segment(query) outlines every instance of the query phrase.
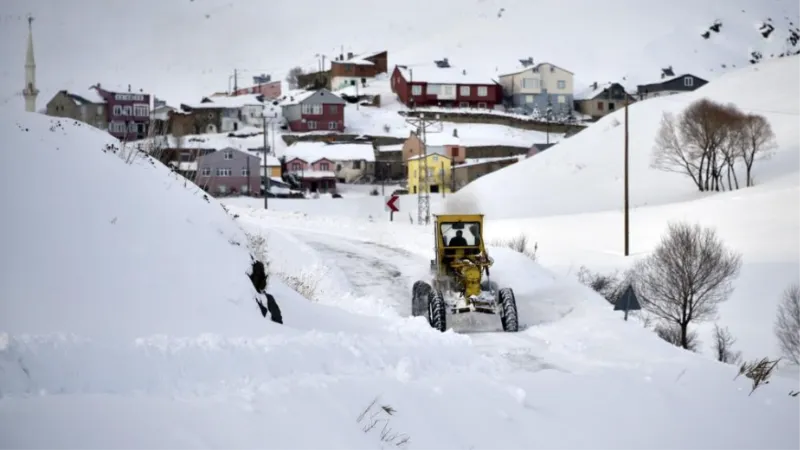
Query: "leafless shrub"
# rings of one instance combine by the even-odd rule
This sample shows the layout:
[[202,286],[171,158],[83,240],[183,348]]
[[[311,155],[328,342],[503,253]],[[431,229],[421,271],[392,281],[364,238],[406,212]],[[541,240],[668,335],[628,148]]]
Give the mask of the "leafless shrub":
[[792,364],[800,364],[800,285],[794,283],[784,291],[782,299],[779,305],[774,329],[782,353]]
[[313,301],[320,301],[320,294],[319,285],[327,270],[315,266],[307,268],[297,273],[289,273],[282,271],[276,271],[275,274],[279,278],[288,286],[306,298]]
[[628,285],[628,275],[620,275],[618,271],[605,274],[598,272],[593,272],[585,266],[581,266],[577,273],[578,281],[594,290],[605,298],[610,304],[615,304],[617,300],[624,292]]
[[726,248],[713,229],[682,223],[671,223],[659,245],[650,256],[635,265],[633,281],[643,307],[661,320],[678,326],[681,336],[679,342],[683,348],[690,349],[688,325],[712,319],[716,316],[718,305],[727,299],[732,291],[732,282],[738,274],[741,266],[741,256],[733,251]]
[[304,70],[299,66],[297,66],[290,69],[286,77],[286,81],[288,84],[290,89],[297,89],[299,86],[299,77],[304,74]]
[[662,321],[657,324],[654,330],[658,336],[667,342],[676,346],[695,352],[699,350],[700,341],[696,332],[688,330],[684,332],[680,326],[672,322],[666,321]]
[[754,181],[752,175],[752,168],[756,160],[768,158],[775,147],[775,136],[770,124],[764,117],[760,115],[749,114],[742,117],[737,128],[735,138],[735,150],[734,155],[742,160],[745,166],[746,172],[746,186],[754,186]]
[[266,243],[266,238],[262,235],[258,234],[254,234],[245,232],[247,240],[247,246],[253,256],[256,260],[261,261],[267,264]]
[[505,247],[520,253],[535,261],[537,260],[538,242],[535,242],[532,248],[529,244],[529,238],[523,233],[522,233],[514,237],[507,239],[494,241],[492,245],[500,247]]
[[654,146],[652,166],[660,170],[684,174],[690,177],[700,191],[724,190],[723,176],[727,176],[727,186],[729,190],[740,187],[734,166],[741,159],[744,163],[747,174],[747,185],[751,186],[753,182],[751,170],[755,160],[762,156],[766,156],[773,146],[774,135],[768,121],[762,116],[744,113],[732,105],[723,105],[707,99],[701,99],[694,102],[676,117],[668,112],[663,115],[660,129]]
[[741,352],[733,351],[732,347],[736,340],[729,331],[727,327],[723,328],[716,324],[714,326],[714,341],[712,345],[717,360],[724,363],[733,364],[738,364],[741,360]]
[[739,371],[734,380],[742,375],[752,380],[752,388],[749,395],[750,395],[760,386],[768,383],[773,371],[781,359],[772,361],[765,357],[760,360],[755,360],[742,363]]
[[379,430],[379,438],[383,445],[389,445],[399,448],[406,448],[411,442],[409,435],[394,430],[391,424],[391,418],[397,411],[389,405],[378,405],[379,398],[377,397],[356,417],[356,423],[360,425],[363,432],[368,434],[374,430]]

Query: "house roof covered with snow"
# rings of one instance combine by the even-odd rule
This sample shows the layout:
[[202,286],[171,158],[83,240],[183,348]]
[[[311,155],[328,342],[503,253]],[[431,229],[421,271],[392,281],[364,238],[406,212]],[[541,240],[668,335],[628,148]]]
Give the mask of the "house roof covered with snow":
[[463,163],[453,166],[454,169],[470,167],[485,164],[496,162],[516,162],[525,157],[523,156],[508,156],[506,157],[499,157],[477,158],[467,158]]
[[236,109],[248,106],[262,106],[263,102],[260,101],[261,95],[248,94],[247,95],[233,96],[224,96],[206,97],[201,102],[191,103],[184,103],[183,105],[193,109],[215,109],[219,108],[230,109]]
[[322,142],[297,142],[286,148],[284,155],[287,160],[299,158],[307,162],[312,163],[321,159],[327,159],[333,161],[360,161],[375,162],[375,156],[374,150],[371,144],[330,144]]
[[349,64],[371,66],[375,64],[367,59],[369,59],[387,51],[382,50],[378,51],[367,52],[359,54],[353,55],[352,57],[339,61],[334,60],[331,64]]
[[443,133],[427,133],[425,141],[427,146],[461,146],[461,139],[458,137],[451,134]]
[[396,144],[392,145],[388,145],[378,146],[377,149],[380,152],[398,152],[403,150],[404,144]]
[[498,76],[502,77],[505,76],[515,75],[523,72],[533,68],[538,70],[542,68],[542,66],[551,66],[572,74],[572,72],[560,66],[547,62],[542,62],[537,64],[531,65],[524,65],[520,63],[513,65],[498,68]]
[[420,65],[416,66],[396,67],[405,80],[409,81],[432,84],[448,84],[471,85],[493,85],[497,83],[492,76],[484,72],[477,72],[460,68],[450,67],[441,68],[434,65]]
[[302,104],[305,101],[315,95],[327,96],[331,100],[330,103],[339,104],[345,104],[346,102],[339,96],[327,89],[321,89],[317,90],[294,90],[289,92],[279,99],[279,106],[289,106]]
[[588,100],[596,98],[598,95],[602,94],[604,90],[613,84],[610,82],[606,82],[604,83],[600,83],[594,84],[594,83],[586,88],[575,93],[574,98],[576,100]]

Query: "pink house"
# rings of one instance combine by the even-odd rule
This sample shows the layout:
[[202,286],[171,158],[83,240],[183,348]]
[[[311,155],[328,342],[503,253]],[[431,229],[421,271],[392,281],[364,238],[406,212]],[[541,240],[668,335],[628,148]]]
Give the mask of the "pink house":
[[295,174],[302,184],[303,189],[312,192],[318,192],[322,193],[335,192],[336,188],[336,179],[334,171],[335,163],[327,158],[320,158],[310,163],[300,158],[296,157],[286,162],[286,168],[287,172]]

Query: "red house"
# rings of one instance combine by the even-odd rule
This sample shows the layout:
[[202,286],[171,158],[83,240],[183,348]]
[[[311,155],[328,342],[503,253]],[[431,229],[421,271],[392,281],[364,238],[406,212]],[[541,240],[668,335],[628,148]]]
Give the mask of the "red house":
[[465,70],[451,67],[425,66],[412,67],[402,66],[395,66],[391,78],[392,91],[397,94],[399,100],[407,106],[423,106],[487,108],[492,109],[498,104],[502,103],[502,86],[489,76],[481,74],[474,74]]
[[281,102],[283,116],[287,121],[289,129],[294,132],[325,131],[345,131],[344,118],[345,100],[326,89],[322,89],[315,91],[305,91],[288,93]]
[[335,163],[325,158],[318,159],[310,164],[306,161],[296,157],[286,162],[287,172],[292,173],[299,179],[305,191],[322,193],[335,192],[336,188],[336,177],[334,171]]

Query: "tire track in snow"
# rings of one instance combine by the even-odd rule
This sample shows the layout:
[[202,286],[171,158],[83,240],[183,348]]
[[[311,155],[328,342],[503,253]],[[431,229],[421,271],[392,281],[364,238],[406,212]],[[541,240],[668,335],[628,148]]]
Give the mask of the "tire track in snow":
[[323,258],[331,260],[344,274],[358,296],[373,298],[392,308],[402,316],[409,316],[411,312],[410,301],[411,287],[415,279],[408,275],[412,267],[417,269],[426,263],[423,259],[406,251],[372,243],[350,240],[316,233],[295,231],[291,233],[320,254]]

